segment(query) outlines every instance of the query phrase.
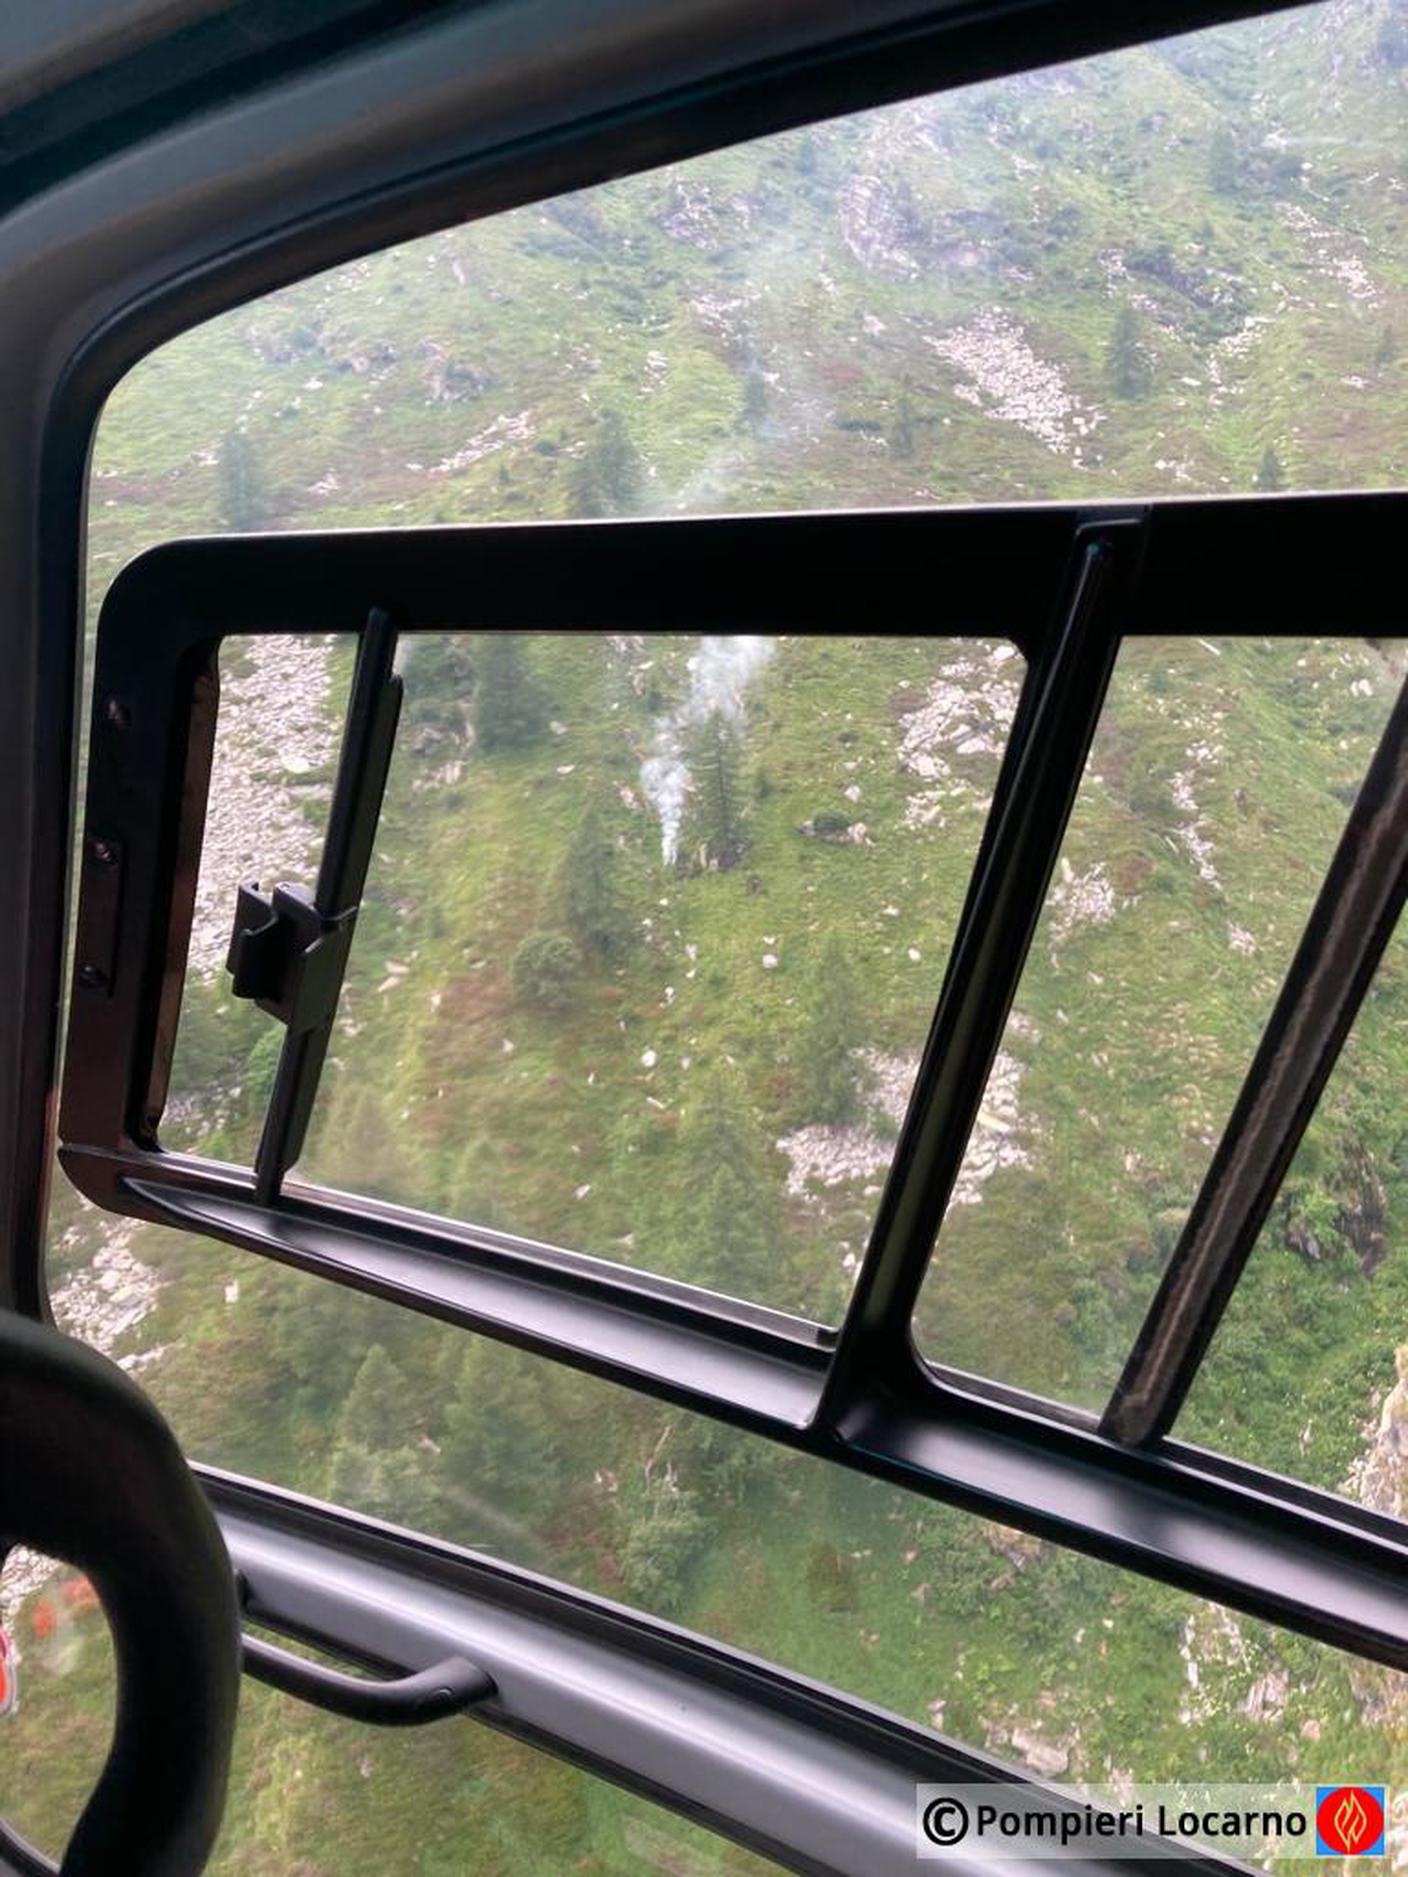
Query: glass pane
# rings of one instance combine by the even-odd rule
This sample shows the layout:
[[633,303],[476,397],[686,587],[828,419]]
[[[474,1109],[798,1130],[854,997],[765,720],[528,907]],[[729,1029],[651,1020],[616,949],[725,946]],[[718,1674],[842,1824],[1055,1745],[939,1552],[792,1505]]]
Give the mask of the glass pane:
[[113,1654],[107,1623],[89,1580],[68,1565],[17,1547],[0,1568],[0,1680],[5,1684],[0,1703],[0,1816],[40,1851],[58,1857],[106,1761],[115,1715]]
[[[467,1869],[510,1877],[558,1877],[564,1870],[620,1873],[622,1877],[759,1877],[777,1867],[674,1815],[485,1728],[452,1722],[403,1734],[337,1720],[247,1680],[243,1685],[230,1791],[222,1832],[207,1870],[219,1877],[458,1877]],[[0,1817],[49,1856],[59,1857],[105,1760],[115,1703],[114,1662],[105,1627],[85,1580],[67,1572],[24,1591],[14,1565],[5,1578],[6,1605],[23,1648],[23,1692],[19,1706],[0,1721]]]
[[920,1301],[916,1329],[928,1358],[1095,1410],[1103,1407],[1207,1168],[1399,685],[1400,657],[1391,645],[1351,640],[1133,639],[1123,647],[1016,1003]]
[[316,1712],[248,1682],[243,1696],[231,1798],[217,1852],[207,1870],[215,1877],[437,1877],[553,1877],[579,1872],[588,1877],[760,1877],[779,1868],[692,1823],[482,1726],[454,1721],[404,1732],[363,1727]]
[[1357,1499],[1394,1516],[1408,1516],[1408,1113],[1408,931],[1401,927],[1387,953],[1189,1397],[1176,1431],[1182,1436]]
[[[407,696],[388,795],[329,1060],[299,1177],[584,1250],[825,1319],[839,1316],[891,1155],[994,785],[1024,666],[1010,645],[960,639],[563,634],[428,636],[402,647]],[[266,718],[232,685],[224,693],[215,791],[230,789],[209,821],[197,925],[214,941],[194,953],[181,1025],[180,1142],[241,1159],[250,1155],[283,1032],[230,997],[221,963],[240,873],[278,879],[258,856],[260,813],[297,879],[311,882],[318,829],[306,810],[330,760],[329,725],[353,650],[342,642],[301,654],[299,693],[322,700],[280,729],[274,773]],[[279,653],[259,647],[259,669],[272,675]]]
[[411,241],[263,297],[172,341],[135,369],[109,403],[99,437],[92,530],[95,567],[109,575],[143,542],[218,527],[315,527],[579,516],[1401,485],[1408,477],[1403,406],[1402,202],[1405,113],[1399,28],[1378,0],[1342,0],[892,106],[731,148]]
[[232,998],[225,966],[239,885],[244,882],[313,884],[321,849],[356,641],[277,635],[226,639],[219,650],[220,703],[185,987],[162,1136],[164,1146],[234,1153],[226,1138],[243,1139],[262,1111],[277,1065],[281,1030],[249,1004]]
[[[124,1346],[152,1354],[141,1377],[194,1456],[445,1535],[643,1608],[848,1690],[1052,1778],[1172,1780],[1209,1767],[1236,1768],[1239,1780],[1341,1778],[1349,1765],[1401,1786],[1408,1778],[1408,1679],[994,1524],[882,1485],[226,1247],[142,1229],[133,1251],[157,1282],[159,1303]],[[608,1872],[692,1869],[660,1848],[677,1828],[467,1724],[396,1740],[337,1725],[249,1688],[225,1853],[229,1870],[279,1877],[305,1859],[313,1871],[416,1870],[419,1847],[451,1869],[559,1872],[594,1854]]]

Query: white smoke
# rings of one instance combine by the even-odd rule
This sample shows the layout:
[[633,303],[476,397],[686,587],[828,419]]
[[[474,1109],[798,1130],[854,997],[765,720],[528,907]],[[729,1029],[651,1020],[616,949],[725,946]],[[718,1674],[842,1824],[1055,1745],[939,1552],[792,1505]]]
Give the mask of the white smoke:
[[688,662],[690,689],[682,705],[656,721],[650,753],[640,764],[640,785],[660,820],[662,859],[669,866],[676,860],[690,778],[685,755],[687,735],[718,711],[733,726],[742,723],[744,694],[750,682],[772,657],[777,641],[766,635],[706,635]]

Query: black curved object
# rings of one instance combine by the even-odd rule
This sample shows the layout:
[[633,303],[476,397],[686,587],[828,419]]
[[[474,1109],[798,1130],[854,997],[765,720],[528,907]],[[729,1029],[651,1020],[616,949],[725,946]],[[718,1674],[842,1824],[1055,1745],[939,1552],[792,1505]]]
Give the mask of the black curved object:
[[147,1398],[120,1370],[96,1352],[30,1320],[0,1312],[0,1558],[17,1542],[70,1562],[92,1579],[111,1625],[117,1672],[116,1720],[110,1755],[61,1861],[62,1877],[189,1877],[201,1871],[217,1834],[223,1810],[239,1691],[239,1635],[233,1571],[215,1519],[165,1422]]
[[243,1668],[251,1677],[331,1713],[366,1724],[395,1727],[421,1725],[454,1715],[495,1692],[494,1680],[486,1671],[461,1656],[451,1656],[421,1671],[387,1681],[355,1676],[304,1658],[268,1642],[246,1635],[243,1639]]

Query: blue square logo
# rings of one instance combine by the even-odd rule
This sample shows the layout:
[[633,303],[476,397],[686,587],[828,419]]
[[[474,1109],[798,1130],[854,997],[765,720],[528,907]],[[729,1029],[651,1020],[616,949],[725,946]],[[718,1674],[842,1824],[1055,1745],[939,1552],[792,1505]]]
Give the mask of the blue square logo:
[[1316,1855],[1321,1856],[1383,1856],[1385,1852],[1386,1791],[1383,1785],[1339,1784],[1316,1787]]

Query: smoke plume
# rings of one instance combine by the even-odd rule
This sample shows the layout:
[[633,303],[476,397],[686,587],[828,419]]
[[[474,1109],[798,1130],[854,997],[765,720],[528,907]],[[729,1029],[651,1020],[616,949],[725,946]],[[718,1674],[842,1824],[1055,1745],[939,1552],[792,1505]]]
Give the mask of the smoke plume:
[[685,755],[688,735],[717,711],[733,726],[742,722],[744,696],[750,682],[772,657],[777,641],[768,635],[704,635],[698,650],[688,659],[689,691],[682,705],[656,721],[650,752],[640,766],[640,785],[660,820],[662,859],[670,866],[676,860],[690,777]]

